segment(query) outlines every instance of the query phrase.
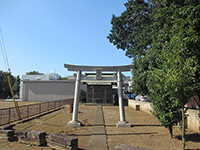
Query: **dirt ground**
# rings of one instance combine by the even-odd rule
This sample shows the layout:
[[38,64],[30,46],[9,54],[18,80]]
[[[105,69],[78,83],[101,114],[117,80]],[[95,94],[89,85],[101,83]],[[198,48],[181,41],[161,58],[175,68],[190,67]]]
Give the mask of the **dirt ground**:
[[[151,115],[147,113],[141,111],[137,111],[129,107],[125,107],[126,120],[131,123],[131,127],[116,127],[116,123],[119,119],[119,108],[116,106],[103,106],[103,110],[105,122],[105,126],[108,146],[110,150],[113,150],[116,145],[121,144],[125,144],[158,150],[177,150],[182,149],[180,138],[180,131],[174,126],[174,138],[171,139],[168,130],[163,127],[159,125],[158,121]],[[66,108],[44,115],[23,123],[17,124],[14,128],[17,132],[24,129],[29,129],[33,130],[46,131],[47,134],[58,132],[59,133],[71,135],[78,137],[78,146],[80,150],[88,150],[90,138],[93,126],[94,118],[96,110],[96,106],[88,106],[80,105],[79,108],[78,120],[82,122],[83,126],[81,127],[71,127],[67,126],[67,122],[71,120],[72,114],[68,112],[69,109],[67,105]],[[17,141],[11,142],[7,142],[0,139],[0,150],[1,146],[9,148],[15,150],[51,150],[51,148],[47,146],[39,146],[39,147],[27,144],[18,143]],[[200,149],[200,134],[194,132],[188,129],[187,134],[187,143],[186,149],[191,150],[195,150]]]
[[[14,102],[12,101],[6,101],[0,100],[0,109],[4,108],[15,107]],[[20,106],[24,105],[28,105],[33,104],[40,103],[42,102],[20,102],[22,101],[18,102],[19,107]]]

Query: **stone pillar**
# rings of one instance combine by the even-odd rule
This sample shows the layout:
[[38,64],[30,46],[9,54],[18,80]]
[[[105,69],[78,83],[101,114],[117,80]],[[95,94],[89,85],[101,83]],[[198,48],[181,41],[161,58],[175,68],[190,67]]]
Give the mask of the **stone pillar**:
[[130,127],[130,123],[126,121],[125,120],[124,105],[123,99],[122,86],[122,76],[121,71],[117,71],[117,79],[118,93],[119,109],[120,119],[121,120],[117,122],[116,126],[119,127]]
[[119,108],[120,118],[120,122],[124,122],[125,121],[124,106],[123,100],[122,85],[122,76],[120,71],[118,71],[117,74],[117,80],[118,90],[118,94]]
[[67,126],[81,126],[81,124],[77,119],[78,114],[78,110],[79,98],[78,100],[79,96],[80,87],[81,75],[81,71],[77,71],[76,81],[75,86],[74,96],[74,100],[73,111],[72,120],[68,122]]

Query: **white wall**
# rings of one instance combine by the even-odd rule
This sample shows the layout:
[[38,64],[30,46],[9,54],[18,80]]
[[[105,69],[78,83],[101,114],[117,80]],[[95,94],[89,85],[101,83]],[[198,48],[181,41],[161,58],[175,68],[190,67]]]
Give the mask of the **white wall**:
[[[72,98],[74,97],[75,81],[65,81],[59,80],[61,81],[24,81],[23,86],[22,101],[52,101],[65,99]],[[80,87],[83,88],[84,90],[84,87]]]
[[[191,129],[196,132],[200,132],[200,118],[198,117],[199,113],[199,110],[197,110],[189,109],[187,112],[187,113],[189,116],[188,115],[187,120],[188,128]],[[140,110],[151,114],[149,110],[152,110],[151,105],[151,103],[149,102],[143,102],[130,99],[128,101],[128,106],[133,108],[136,109],[136,105],[140,105]]]

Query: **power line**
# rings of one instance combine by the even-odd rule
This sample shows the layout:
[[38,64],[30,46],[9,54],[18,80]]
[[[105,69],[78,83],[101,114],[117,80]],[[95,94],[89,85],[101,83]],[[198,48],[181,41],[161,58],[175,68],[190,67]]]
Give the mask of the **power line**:
[[5,65],[6,67],[6,71],[7,69],[10,73],[10,69],[7,55],[6,51],[6,47],[5,46],[3,34],[1,26],[0,27],[0,32],[1,36],[0,43],[2,51],[2,53]]
[[[0,32],[1,36],[0,40],[0,44],[2,51],[4,62],[7,68],[6,68],[9,72],[11,77],[11,74],[9,66],[8,58],[7,57],[5,45],[2,31],[1,26],[0,27]],[[10,78],[9,75],[7,77],[8,81],[11,94],[13,98],[13,102],[14,102],[17,114],[19,119],[21,119],[21,114],[20,113],[18,104],[15,100],[14,94],[12,88],[12,86],[10,82]]]
[[2,54],[3,59],[6,70],[7,70],[6,60],[5,59],[4,55],[3,46],[1,41],[0,39],[0,43]]

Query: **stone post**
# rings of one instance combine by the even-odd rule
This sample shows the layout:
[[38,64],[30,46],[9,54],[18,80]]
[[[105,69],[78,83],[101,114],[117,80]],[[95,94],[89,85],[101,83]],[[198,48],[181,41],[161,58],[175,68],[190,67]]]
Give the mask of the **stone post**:
[[72,119],[73,120],[69,121],[67,125],[70,126],[81,126],[81,124],[77,119],[78,114],[78,110],[79,98],[78,100],[79,96],[80,87],[81,75],[81,71],[77,71],[76,81],[75,86],[74,97],[74,101],[73,112]]
[[119,127],[130,127],[130,123],[126,121],[125,120],[124,105],[123,99],[122,86],[122,76],[121,71],[117,71],[117,79],[118,93],[119,109],[120,119],[121,120],[117,122],[116,126]]

